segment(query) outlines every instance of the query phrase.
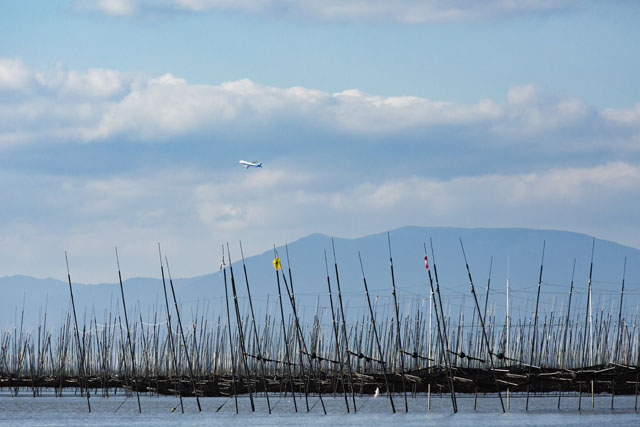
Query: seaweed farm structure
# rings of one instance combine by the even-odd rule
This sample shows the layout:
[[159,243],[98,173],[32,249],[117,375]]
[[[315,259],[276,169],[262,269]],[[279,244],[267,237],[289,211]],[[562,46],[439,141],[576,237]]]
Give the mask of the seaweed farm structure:
[[282,396],[292,399],[295,411],[309,411],[316,407],[327,413],[323,398],[339,397],[348,412],[358,412],[357,397],[367,394],[388,402],[389,412],[408,411],[408,399],[426,395],[429,410],[432,395],[448,396],[453,413],[458,412],[457,396],[464,393],[496,400],[496,411],[507,411],[512,394],[525,398],[527,410],[531,395],[557,396],[559,408],[563,407],[562,397],[578,396],[577,410],[593,404],[596,393],[609,393],[613,409],[616,395],[634,395],[637,411],[640,380],[640,326],[637,308],[634,318],[624,314],[626,258],[615,303],[611,301],[607,310],[592,300],[593,247],[585,305],[575,303],[576,282],[568,282],[559,308],[541,313],[540,298],[544,291],[544,242],[534,304],[514,317],[510,314],[509,279],[506,284],[506,314],[498,315],[494,304],[497,285],[485,277],[481,286],[469,267],[462,239],[459,244],[468,280],[468,298],[472,299],[471,311],[443,303],[433,243],[424,244],[424,289],[413,301],[399,300],[390,239],[387,234],[390,278],[387,293],[392,297],[391,304],[380,308],[377,297],[370,295],[364,263],[360,257],[363,310],[355,317],[344,300],[335,248],[325,256],[327,311],[316,305],[312,321],[301,315],[287,249],[280,254],[274,246],[272,284],[278,298],[267,302],[267,307],[253,305],[249,275],[240,243],[241,262],[232,263],[229,245],[224,246],[220,267],[226,295],[217,309],[205,308],[186,317],[176,296],[167,258],[158,250],[163,299],[149,316],[127,303],[116,249],[121,305],[104,314],[104,322],[75,305],[73,283],[67,262],[70,308],[59,324],[52,326],[46,310],[38,328],[26,331],[20,323],[0,334],[0,388],[14,395],[29,393],[37,398],[46,388],[61,397],[77,392],[86,397],[89,412],[93,398],[107,398],[120,388],[137,399],[138,411],[144,411],[139,395],[176,395],[182,412],[187,404],[201,410],[200,397],[228,397],[238,412],[238,395],[248,396],[253,412],[257,398],[263,401],[270,413]]

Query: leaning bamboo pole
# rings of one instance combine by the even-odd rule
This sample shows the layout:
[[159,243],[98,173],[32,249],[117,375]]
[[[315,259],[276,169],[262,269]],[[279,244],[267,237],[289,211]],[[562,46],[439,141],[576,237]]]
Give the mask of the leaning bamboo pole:
[[[362,273],[365,292],[370,315],[370,319],[373,332],[378,350],[379,357],[382,358],[382,351],[376,325],[375,317],[374,312],[372,307],[365,275],[361,257],[358,251],[358,256]],[[383,376],[385,384],[386,392],[390,402],[392,413],[396,413],[395,407],[392,396],[390,391],[387,373],[386,361],[382,361]]]
[[[167,344],[173,360],[175,373],[174,378],[176,378],[174,382],[179,399],[179,403],[181,408],[181,412],[184,413],[184,406],[182,396],[182,387],[179,379],[178,370],[178,363],[176,347],[173,340],[173,331],[171,321],[171,309],[168,301],[168,297],[162,257],[160,243],[158,243],[158,250],[162,280],[166,312],[167,332]],[[167,376],[170,373],[167,367]],[[169,364],[169,359],[167,359],[167,364]]]
[[[252,324],[252,328],[254,332],[255,343],[257,347],[257,356],[260,363],[261,375],[267,403],[268,413],[271,414],[271,405],[270,403],[265,371],[266,371],[264,358],[263,357],[258,334],[253,306],[245,260],[242,246],[242,242],[240,242],[240,247],[245,281],[246,285],[249,304]],[[297,413],[297,405],[295,401],[295,394],[293,394],[294,406]]]
[[[167,258],[165,254],[165,263],[167,267],[167,272],[169,277],[169,281],[175,307],[178,323],[180,334],[185,352],[188,348],[183,328],[174,287]],[[192,385],[194,394],[196,399],[198,410],[200,413],[202,410],[200,402],[198,390],[197,390],[191,358],[187,356],[186,359],[189,372],[190,381]]]
[[[529,369],[529,376],[531,376],[531,370],[534,364],[535,360],[534,358],[535,354],[535,346],[537,334],[538,316],[538,312],[540,296],[542,280],[543,269],[544,263],[544,257],[546,245],[546,241],[544,241],[543,244],[541,265],[540,266],[539,279],[538,283],[534,319],[533,318],[534,323],[533,332],[531,342],[530,356]],[[529,395],[530,387],[527,385],[526,402],[525,410],[528,410],[529,402]],[[539,364],[538,360],[535,364]]]
[[387,238],[389,253],[390,268],[392,283],[392,293],[396,317],[396,332],[397,354],[400,361],[400,372],[402,380],[402,386],[404,395],[405,407],[405,412],[408,412],[408,406],[405,375],[404,360],[402,352],[403,348],[402,345],[400,325],[400,320],[399,309],[397,299],[397,295],[392,257],[391,252],[390,233],[387,233]]
[[[445,365],[445,370],[449,387],[452,403],[454,413],[458,412],[453,379],[453,375],[450,364],[449,353],[447,352],[448,348],[448,344],[445,343],[443,336],[445,335],[444,331],[444,327],[441,327],[438,305],[433,297],[433,305],[436,317],[436,321],[438,336],[442,358]],[[425,266],[428,273],[431,295],[434,291],[433,280],[430,267],[429,269],[428,257],[426,254],[426,243],[425,246]],[[444,316],[442,316],[442,322],[444,325]],[[434,270],[435,268],[435,260],[434,262]]]
[[118,275],[120,288],[124,314],[125,318],[125,325],[127,332],[127,342],[129,347],[131,358],[131,367],[132,383],[135,390],[139,412],[142,413],[139,393],[138,388],[136,384],[136,377],[135,356],[131,336],[124,293],[122,278],[118,254],[117,248],[116,246],[115,251],[118,271]]
[[340,351],[339,341],[340,343],[338,320],[337,322],[333,300],[330,277],[328,267],[326,251],[324,251],[325,266],[330,306],[335,343],[335,356],[339,363],[340,382],[342,386],[342,392],[344,399],[347,413],[350,412],[348,399],[345,386],[344,371],[344,362],[343,355]]
[[499,385],[497,379],[493,362],[492,353],[486,333],[485,327],[484,320],[480,314],[479,306],[469,266],[464,248],[461,237],[460,242],[467,271],[471,288],[471,292],[474,298],[475,303],[482,329],[482,334],[489,354],[488,357],[496,388],[500,402],[502,411],[504,414],[505,409]]
[[89,413],[91,413],[90,396],[85,368],[85,354],[80,339],[77,317],[70,274],[68,259],[66,251],[65,252],[65,258],[67,270],[67,274],[69,287],[71,298],[71,302],[73,313],[75,329],[76,340],[78,348],[78,354],[80,355],[79,368],[79,373],[81,378],[82,386],[84,386],[85,391],[87,400],[87,404]]
[[[228,337],[230,352],[231,364],[232,384],[231,391],[234,397],[236,414],[240,413],[239,412],[237,397],[238,394],[236,388],[237,388],[236,377],[236,367],[235,354],[233,346],[233,335],[231,329],[230,311],[229,306],[228,290],[226,269],[224,267],[224,245],[223,247],[223,253],[221,267],[223,270],[225,293],[226,311],[227,315]],[[220,410],[224,404],[222,404],[216,412]]]
[[255,412],[255,407],[250,378],[250,374],[247,359],[247,352],[245,346],[245,337],[243,327],[242,318],[239,307],[235,281],[229,247],[227,242],[227,256],[229,263],[231,285],[236,316],[237,330],[239,335],[240,345],[243,365],[245,369],[246,380],[246,384],[249,395],[252,412]]
[[[586,362],[587,348],[586,344],[587,342],[587,329],[592,332],[592,297],[592,282],[593,262],[593,258],[595,246],[595,239],[594,237],[592,245],[591,257],[589,275],[587,297],[587,302],[585,312],[585,321],[583,333],[582,356],[581,371],[583,373]],[[578,405],[578,410],[581,411],[582,389],[582,383],[580,382]],[[591,356],[590,366],[593,366],[593,357]]]

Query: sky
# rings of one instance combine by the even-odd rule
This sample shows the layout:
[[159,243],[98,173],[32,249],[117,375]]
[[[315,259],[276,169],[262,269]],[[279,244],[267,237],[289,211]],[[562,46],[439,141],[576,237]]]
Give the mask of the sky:
[[[217,270],[222,243],[242,241],[247,256],[316,232],[342,237],[357,237],[409,225],[477,227],[525,227],[576,231],[639,248],[640,170],[640,3],[629,0],[489,0],[482,2],[459,0],[74,0],[20,1],[0,1],[0,276],[66,277],[64,254],[67,250],[73,277],[86,284],[117,280],[114,249],[117,245],[127,276],[158,276],[157,242],[162,243],[176,277],[194,276]],[[238,160],[261,160],[264,168],[244,170]]]

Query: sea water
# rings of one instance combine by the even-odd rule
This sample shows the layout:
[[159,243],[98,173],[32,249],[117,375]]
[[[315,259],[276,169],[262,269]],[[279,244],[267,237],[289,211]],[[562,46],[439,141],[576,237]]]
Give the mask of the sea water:
[[[616,396],[612,411],[610,395],[596,395],[593,403],[590,395],[582,395],[582,410],[578,412],[578,396],[562,396],[560,411],[557,396],[530,396],[529,410],[525,412],[525,399],[523,395],[511,395],[508,412],[502,413],[498,395],[480,395],[476,402],[473,395],[458,395],[458,414],[453,414],[450,395],[431,395],[431,410],[428,410],[427,396],[408,397],[409,413],[405,412],[404,396],[395,394],[394,401],[397,413],[393,415],[388,397],[382,395],[376,398],[368,396],[356,397],[357,413],[353,409],[353,400],[348,399],[350,413],[346,411],[344,396],[323,396],[322,403],[316,395],[308,398],[309,412],[304,396],[296,397],[297,414],[291,397],[269,396],[273,412],[269,415],[265,396],[255,398],[255,412],[251,411],[250,399],[246,396],[238,397],[238,414],[236,414],[235,398],[200,398],[202,412],[198,412],[195,398],[183,398],[184,414],[177,397],[140,395],[142,413],[138,413],[136,395],[125,396],[121,392],[108,398],[97,395],[90,398],[92,413],[87,412],[87,399],[70,392],[60,398],[47,393],[35,398],[26,389],[13,397],[5,388],[0,394],[0,426],[84,426],[158,426],[165,425],[186,426],[233,425],[298,426],[325,426],[338,427],[354,425],[379,426],[391,425],[414,426],[434,425],[487,427],[508,426],[603,426],[615,424],[622,426],[640,426],[640,414],[634,411],[635,396]],[[503,393],[505,406],[508,401]],[[327,413],[322,410],[323,403]]]

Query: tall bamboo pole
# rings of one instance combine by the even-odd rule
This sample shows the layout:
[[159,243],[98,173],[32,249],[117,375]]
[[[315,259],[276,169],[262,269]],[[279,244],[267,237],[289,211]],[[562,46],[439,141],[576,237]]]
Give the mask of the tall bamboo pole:
[[[591,300],[592,290],[592,280],[593,264],[593,260],[595,245],[595,238],[593,239],[592,248],[590,266],[588,284],[587,302],[585,312],[585,322],[583,334],[582,355],[581,372],[583,372],[586,362],[587,346],[586,348],[587,333],[587,329],[591,330],[589,319],[593,320],[592,319],[592,312],[591,308],[592,304]],[[582,383],[580,382],[578,405],[578,410],[581,411]]]
[[335,354],[336,358],[339,362],[340,373],[340,377],[345,405],[347,413],[350,412],[348,400],[346,391],[344,373],[344,358],[345,354],[340,351],[340,346],[339,329],[338,322],[336,318],[333,300],[330,277],[329,275],[326,251],[324,251],[325,265],[330,306],[335,343]]
[[[438,336],[440,343],[441,354],[445,365],[445,371],[447,376],[447,380],[449,384],[452,405],[454,413],[458,412],[453,380],[453,376],[451,368],[448,349],[448,345],[443,337],[444,333],[443,332],[444,328],[441,328],[440,321],[440,317],[442,317],[442,322],[444,325],[444,316],[441,311],[439,316],[438,305],[434,297],[432,301],[435,312]],[[431,293],[434,293],[433,279],[431,273],[431,269],[429,268],[427,252],[425,243],[424,250],[425,248],[425,265],[428,275]],[[435,270],[435,263],[434,268]]]
[[230,351],[231,361],[232,383],[232,389],[231,391],[234,397],[235,406],[236,414],[239,413],[237,397],[238,393],[237,391],[236,374],[236,368],[235,353],[233,343],[233,336],[231,327],[230,314],[228,293],[228,289],[226,269],[224,267],[224,245],[222,248],[223,254],[221,267],[223,267],[223,274],[225,290],[225,297],[227,318],[228,334]]
[[83,383],[85,390],[87,399],[88,411],[91,412],[90,398],[90,394],[85,369],[85,355],[83,347],[80,338],[75,305],[70,275],[69,265],[68,260],[67,253],[65,250],[65,258],[68,276],[68,281],[71,298],[72,307],[74,319],[76,340],[80,357],[80,362],[79,371],[81,378],[81,382]]
[[[276,275],[280,310],[281,316],[281,324],[285,350],[286,363],[288,368],[290,384],[291,384],[291,391],[294,395],[294,379],[291,364],[292,366],[289,348],[289,342],[287,338],[287,334],[282,300],[282,296],[279,271],[281,268],[281,264],[274,245],[274,266]],[[308,400],[308,390],[305,388],[305,400],[307,412],[310,411]],[[304,367],[301,365],[301,371],[304,375]],[[296,411],[297,413],[297,406]]]
[[[171,320],[171,309],[169,304],[164,271],[160,244],[158,241],[158,247],[162,279],[165,303],[167,324],[167,341],[174,364],[175,376],[175,384],[179,397],[179,401],[182,413],[184,413],[184,407],[182,395],[182,388],[180,378],[179,379],[178,366],[177,353],[173,339],[173,332]],[[169,372],[166,373],[169,377]]]
[[460,237],[460,242],[471,287],[471,292],[474,298],[474,300],[478,314],[482,329],[482,333],[485,343],[487,347],[488,357],[495,384],[503,413],[505,412],[505,409],[500,389],[498,383],[493,362],[492,353],[489,342],[487,336],[485,328],[484,320],[480,312],[479,306],[468,263],[462,242],[462,240]]
[[445,366],[448,366],[451,392],[454,408],[454,412],[457,412],[457,401],[455,393],[451,363],[451,354],[449,351],[449,340],[447,332],[445,314],[443,308],[440,289],[435,256],[432,239],[430,237],[430,246],[433,263],[433,268],[437,297],[442,323],[442,337],[444,340],[443,350],[445,354]]
[[[169,266],[167,258],[165,254],[165,263],[167,266],[167,272],[169,277],[169,281],[174,303],[177,317],[180,334],[182,338],[182,343],[186,352],[188,348],[182,324],[179,310],[176,297]],[[191,359],[188,354],[186,358],[190,376],[190,380],[192,385],[194,394],[196,399],[198,410],[200,412],[202,411],[194,376],[194,373],[192,364]],[[195,344],[195,335],[194,337],[194,342]],[[194,349],[196,347],[194,344]]]
[[[374,336],[378,350],[379,358],[384,359],[377,330],[374,312],[371,303],[370,299],[369,292],[363,267],[362,260],[359,251],[358,255],[363,278],[364,287],[369,310],[371,318],[371,325],[373,329]],[[394,402],[391,394],[387,376],[387,363],[385,360],[382,365],[383,371],[383,377],[385,382],[386,392],[389,399],[392,411],[394,413],[396,412]]]
[[[240,247],[244,273],[245,281],[247,289],[247,293],[249,301],[250,311],[258,354],[258,358],[260,362],[261,369],[261,373],[268,409],[269,414],[271,414],[271,408],[265,373],[266,371],[265,364],[262,352],[256,324],[250,289],[248,277],[242,245],[242,242],[240,242]],[[297,411],[297,405],[295,402],[295,392],[293,395],[294,403],[294,407],[296,407],[296,413]]]
[[[572,272],[572,276],[570,286],[568,302],[567,307],[567,313],[565,323],[563,341],[561,355],[561,362],[560,369],[566,369],[566,360],[567,358],[566,353],[567,333],[568,335],[570,317],[570,313],[574,282],[576,259],[574,257]],[[560,409],[560,401],[562,393],[559,390],[558,397],[558,409]]]
[[[543,243],[542,256],[541,264],[540,268],[536,302],[534,318],[534,325],[532,338],[531,345],[531,350],[529,368],[529,378],[531,378],[531,373],[532,367],[534,363],[535,347],[537,334],[538,314],[539,303],[541,288],[544,259],[544,256],[546,244],[546,239]],[[529,396],[530,387],[531,386],[527,385],[527,389],[525,410],[528,410]]]
[[396,317],[396,323],[397,335],[396,341],[398,349],[399,355],[401,374],[405,405],[405,412],[408,412],[408,406],[406,386],[404,361],[401,335],[399,311],[395,281],[394,270],[391,251],[390,234],[388,231],[387,233],[391,275],[393,292],[392,292]]
[[138,389],[136,385],[136,377],[135,356],[131,339],[126,305],[123,287],[122,277],[120,267],[118,253],[116,246],[115,251],[118,271],[119,285],[120,283],[121,296],[123,304],[123,308],[125,319],[125,326],[127,330],[127,340],[129,347],[131,357],[132,369],[132,383],[136,393],[138,408],[141,414],[141,406],[139,393]]
[[626,263],[627,259],[625,256],[624,260],[622,280],[620,296],[619,309],[617,328],[616,337],[615,348],[612,354],[611,359],[613,364],[614,370],[614,375],[612,381],[612,392],[611,409],[615,408],[614,407],[614,402],[616,382],[615,381],[616,364],[618,355],[618,352],[621,336],[622,311],[623,305],[624,288],[626,272]]
[[336,283],[338,291],[338,297],[342,323],[343,340],[347,364],[347,369],[350,392],[352,397],[352,401],[354,412],[358,412],[357,411],[354,388],[353,389],[352,369],[350,357],[349,353],[349,346],[347,334],[346,329],[346,323],[341,293],[341,290],[336,257],[334,241],[332,237],[332,246],[334,259],[334,263],[336,278]]
[[247,360],[247,354],[245,346],[245,342],[243,326],[238,301],[234,275],[230,255],[229,246],[227,242],[227,256],[229,263],[229,267],[231,278],[231,284],[235,309],[237,325],[239,336],[242,357],[246,378],[246,383],[249,395],[252,412],[255,412],[255,407],[251,385],[251,381]]

